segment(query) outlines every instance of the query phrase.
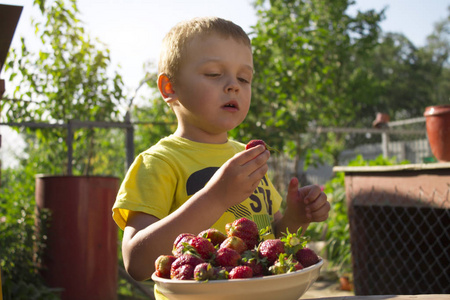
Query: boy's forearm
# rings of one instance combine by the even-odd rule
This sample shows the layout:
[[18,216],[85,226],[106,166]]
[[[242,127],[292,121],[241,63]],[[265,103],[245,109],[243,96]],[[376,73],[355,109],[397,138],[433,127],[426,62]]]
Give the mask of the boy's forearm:
[[195,195],[178,209],[167,217],[152,224],[138,224],[132,228],[125,229],[130,232],[124,235],[123,248],[124,264],[129,274],[136,280],[144,280],[149,278],[154,271],[154,262],[159,255],[166,254],[171,254],[173,242],[178,235],[182,233],[191,233],[196,234],[207,228],[211,227],[220,217],[227,210],[211,199],[212,195],[201,191]]

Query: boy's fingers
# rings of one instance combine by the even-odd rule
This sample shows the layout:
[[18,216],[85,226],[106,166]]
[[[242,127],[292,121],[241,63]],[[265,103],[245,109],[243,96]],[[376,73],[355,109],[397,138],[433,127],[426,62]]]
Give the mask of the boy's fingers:
[[291,178],[291,179],[289,183],[288,189],[288,193],[296,193],[298,192],[298,188],[299,182],[297,178],[295,177]]
[[257,158],[258,156],[266,151],[270,153],[263,145],[259,145],[257,146],[241,152],[239,153],[238,160],[241,161],[241,164],[245,164],[245,163],[250,161],[253,159]]
[[[257,146],[259,147],[252,148],[246,151],[242,152],[237,155],[239,155],[236,159],[236,163],[241,166],[247,168],[253,169],[253,171],[257,169],[266,164],[270,156],[270,152],[267,150],[265,150],[263,146]],[[256,150],[255,151],[251,151],[254,149]],[[255,149],[256,148],[260,148],[259,149]]]
[[317,211],[324,208],[324,207],[326,208],[329,204],[327,200],[327,196],[323,193],[322,193],[316,198],[317,199],[309,204],[311,205],[308,205],[308,209],[311,211]]
[[[312,186],[305,187],[309,189],[308,190],[305,198],[304,199],[304,203],[307,204],[308,204],[314,201],[320,196],[322,192],[319,186],[315,185],[310,185]],[[323,195],[325,195],[324,193]]]
[[320,209],[311,213],[311,218],[309,219],[314,219],[315,222],[319,222],[327,220],[329,215],[330,205],[327,201],[327,203],[321,207],[320,208]]

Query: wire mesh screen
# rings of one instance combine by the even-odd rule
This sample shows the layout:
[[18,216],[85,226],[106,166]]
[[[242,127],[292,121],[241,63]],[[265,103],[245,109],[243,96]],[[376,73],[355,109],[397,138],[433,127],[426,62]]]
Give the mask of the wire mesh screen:
[[[450,206],[448,192],[441,194],[435,192],[431,195],[424,195],[424,199],[430,200],[417,203],[413,206],[402,205],[408,198],[382,194],[372,194],[371,205],[363,204],[368,199],[354,198],[351,205],[352,217],[350,217],[351,241],[355,290],[355,295],[368,295],[401,294],[407,295],[422,294],[446,294],[450,292]],[[394,202],[394,205],[389,205],[388,202]],[[391,197],[396,197],[395,202]],[[379,206],[372,203],[378,202]]]

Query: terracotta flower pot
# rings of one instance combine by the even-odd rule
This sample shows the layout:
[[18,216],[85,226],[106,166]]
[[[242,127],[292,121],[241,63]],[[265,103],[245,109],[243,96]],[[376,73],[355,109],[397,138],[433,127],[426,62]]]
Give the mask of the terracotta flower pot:
[[376,114],[376,119],[373,121],[372,126],[376,128],[380,128],[384,126],[390,121],[390,117],[389,115],[385,113],[380,113],[380,112]]
[[114,203],[119,186],[119,179],[115,177],[99,176],[65,176],[37,175],[35,188],[37,213],[45,208],[51,211],[50,227],[46,230],[47,240],[43,255],[41,275],[49,287],[62,288],[61,300],[117,300],[117,293],[118,272],[117,265],[117,232],[118,228],[111,216],[111,208]]
[[428,139],[432,152],[438,161],[450,161],[450,105],[438,105],[426,107],[424,114],[426,118],[426,126]]

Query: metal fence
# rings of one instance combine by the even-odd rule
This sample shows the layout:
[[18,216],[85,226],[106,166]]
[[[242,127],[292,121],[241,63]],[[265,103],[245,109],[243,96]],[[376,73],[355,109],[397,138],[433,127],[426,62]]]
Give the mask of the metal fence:
[[352,247],[358,250],[353,252],[354,270],[355,286],[357,294],[364,295],[407,294],[411,295],[420,294],[450,294],[450,209],[443,207],[412,207],[373,205],[353,205],[354,213],[359,216],[353,219],[351,227],[364,229],[362,234],[359,229],[358,238],[352,239]]
[[[424,117],[396,122],[391,122],[390,126],[381,129],[371,128],[313,128],[308,131],[317,135],[332,132],[344,134],[358,146],[342,151],[339,160],[339,165],[346,165],[358,155],[362,155],[367,161],[382,155],[389,158],[395,157],[398,162],[407,160],[411,163],[423,163],[434,159],[427,138]],[[67,143],[67,174],[72,174],[73,140],[74,133],[78,130],[82,130],[87,128],[101,130],[119,130],[124,137],[120,139],[123,143],[123,152],[116,155],[115,159],[121,159],[125,170],[134,160],[135,151],[134,134],[135,130],[153,123],[149,122],[90,122],[74,120],[64,124],[26,123],[0,123],[0,133],[4,142],[0,150],[3,168],[15,166],[15,156],[27,156],[23,153],[24,143],[20,136],[14,132],[12,128],[39,128],[43,130],[47,129],[58,128],[62,130],[67,130],[67,140],[63,142]],[[282,181],[287,182],[285,177],[294,176],[302,177],[305,182],[322,185],[331,178],[333,174],[332,170],[333,166],[328,164],[321,164],[309,167],[306,171],[303,170],[304,161],[295,162],[286,156],[277,156],[272,158],[269,164],[272,172]],[[404,129],[398,127],[412,124],[416,127],[412,129]],[[124,174],[112,174],[121,176]]]
[[357,172],[357,168],[347,167],[346,176],[349,183],[346,187],[349,220],[355,294],[360,295],[387,295],[446,294],[450,293],[450,193],[448,164],[423,165],[419,168],[408,167],[403,170],[398,166],[379,168],[375,171],[362,167]]
[[[405,161],[412,164],[418,164],[431,162],[435,162],[426,134],[425,118],[416,118],[406,120],[391,122],[386,126],[381,128],[312,128],[308,131],[316,135],[325,134],[330,132],[335,133],[345,134],[347,139],[351,140],[357,146],[341,151],[339,158],[338,165],[345,166],[359,155],[363,156],[364,160],[373,160],[380,156],[394,160],[398,163]],[[330,164],[319,164],[315,166],[311,166],[306,170],[303,169],[304,161],[302,160],[295,162],[287,156],[281,156],[273,159],[270,163],[270,168],[280,182],[288,182],[290,176],[296,176],[300,178],[303,184],[313,184],[324,185],[333,175],[333,166]]]

